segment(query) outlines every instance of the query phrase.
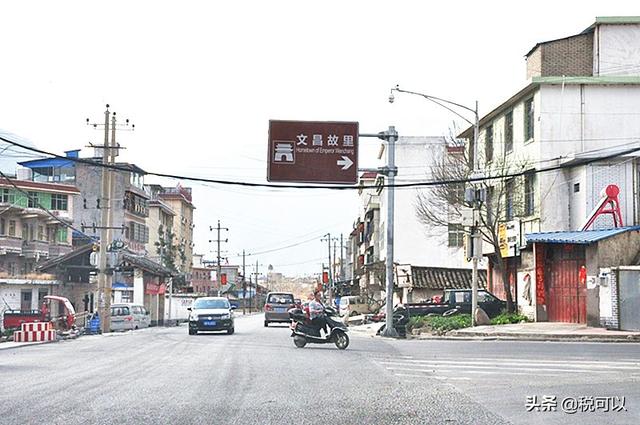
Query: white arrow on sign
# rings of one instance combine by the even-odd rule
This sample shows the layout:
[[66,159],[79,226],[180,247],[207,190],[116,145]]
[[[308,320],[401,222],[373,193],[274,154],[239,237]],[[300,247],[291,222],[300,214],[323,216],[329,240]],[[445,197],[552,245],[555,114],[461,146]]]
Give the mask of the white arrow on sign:
[[342,170],[346,170],[350,168],[353,164],[353,162],[350,158],[346,156],[342,156],[342,159],[337,161],[337,165],[340,166],[342,166]]

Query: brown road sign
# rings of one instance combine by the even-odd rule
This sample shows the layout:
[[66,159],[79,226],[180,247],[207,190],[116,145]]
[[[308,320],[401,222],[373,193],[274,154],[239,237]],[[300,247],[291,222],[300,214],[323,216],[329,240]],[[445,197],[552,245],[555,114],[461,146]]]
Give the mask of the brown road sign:
[[268,171],[267,176],[268,181],[277,182],[295,182],[341,184],[353,184],[357,183],[358,155],[358,122],[326,122],[270,120],[269,127]]

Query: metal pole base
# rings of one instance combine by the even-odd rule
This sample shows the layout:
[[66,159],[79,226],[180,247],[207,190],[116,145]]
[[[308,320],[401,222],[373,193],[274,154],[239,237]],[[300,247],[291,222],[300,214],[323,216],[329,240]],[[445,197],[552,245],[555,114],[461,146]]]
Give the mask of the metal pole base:
[[398,331],[392,326],[391,327],[387,326],[387,323],[385,323],[384,327],[384,331],[379,335],[388,338],[397,338],[401,335],[398,335]]
[[381,336],[386,337],[394,338],[398,338],[399,336],[398,332],[393,328],[385,327],[385,329],[381,335]]

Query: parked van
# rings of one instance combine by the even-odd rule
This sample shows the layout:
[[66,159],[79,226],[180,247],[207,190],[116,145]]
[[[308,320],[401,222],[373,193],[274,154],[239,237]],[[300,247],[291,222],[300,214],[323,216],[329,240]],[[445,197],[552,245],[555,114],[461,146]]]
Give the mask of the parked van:
[[130,303],[118,303],[111,305],[111,331],[119,331],[132,330],[149,327],[150,323],[150,314],[143,305]]
[[375,313],[378,308],[377,304],[369,305],[366,301],[366,297],[356,296],[344,296],[340,298],[339,307],[339,312],[341,316],[353,316],[363,314]]

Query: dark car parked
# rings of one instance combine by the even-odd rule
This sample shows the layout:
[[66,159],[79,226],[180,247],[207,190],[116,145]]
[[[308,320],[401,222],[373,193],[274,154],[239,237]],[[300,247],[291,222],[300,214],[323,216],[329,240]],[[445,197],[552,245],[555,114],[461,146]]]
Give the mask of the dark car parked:
[[[455,313],[463,313],[470,314],[472,302],[472,289],[453,289],[451,290],[445,290],[443,297],[438,297],[440,302],[434,302],[428,301],[420,303],[410,303],[404,304],[410,315],[419,315],[436,314],[441,315]],[[483,289],[478,289],[478,306],[484,310],[490,318],[497,316],[506,308],[506,302],[499,299],[488,291]]]

